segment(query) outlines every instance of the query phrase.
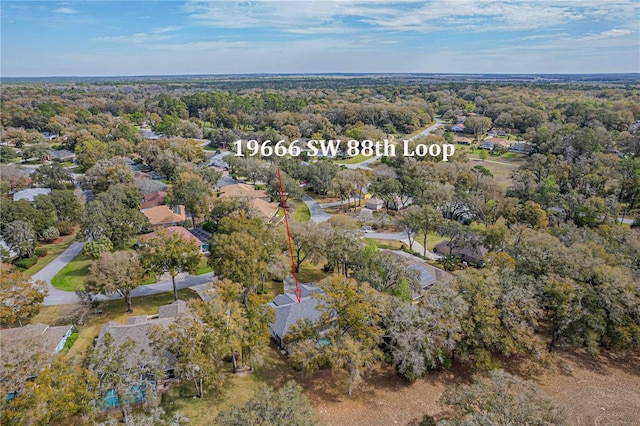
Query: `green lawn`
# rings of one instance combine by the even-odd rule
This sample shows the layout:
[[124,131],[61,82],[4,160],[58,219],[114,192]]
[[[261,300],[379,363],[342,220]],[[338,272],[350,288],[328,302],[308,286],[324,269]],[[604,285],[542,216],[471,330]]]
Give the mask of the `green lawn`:
[[38,259],[38,262],[30,268],[25,270],[24,272],[32,276],[41,270],[50,263],[57,257],[65,250],[69,247],[74,240],[75,235],[70,235],[61,237],[63,242],[52,244],[53,243],[47,244],[48,243],[39,244],[38,247],[46,248],[48,252],[47,256]]
[[322,264],[314,265],[307,261],[301,264],[299,272],[298,271],[297,275],[299,282],[306,283],[313,282],[317,282],[330,275],[322,270]]
[[311,216],[310,211],[307,205],[303,201],[299,200],[300,201],[296,201],[294,210],[292,216],[293,219],[299,222],[308,222]]
[[212,272],[212,269],[207,263],[208,258],[207,257],[203,255],[198,266],[197,270],[196,275],[200,275]]
[[88,274],[92,259],[82,254],[79,254],[57,274],[53,277],[52,282],[53,287],[60,290],[69,291],[84,290],[84,283],[85,279]]

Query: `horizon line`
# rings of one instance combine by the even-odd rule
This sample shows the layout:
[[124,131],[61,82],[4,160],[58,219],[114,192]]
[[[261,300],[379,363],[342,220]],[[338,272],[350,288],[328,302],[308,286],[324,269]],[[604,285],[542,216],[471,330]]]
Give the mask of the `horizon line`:
[[325,76],[329,75],[364,76],[368,75],[379,76],[390,75],[405,76],[409,75],[450,76],[605,76],[609,75],[640,76],[640,72],[585,72],[579,73],[557,72],[531,73],[458,72],[252,72],[250,73],[199,73],[177,74],[132,74],[110,75],[58,75],[36,76],[4,76],[0,75],[0,80],[5,79],[42,79],[71,78],[142,78],[165,77],[200,77],[259,76]]

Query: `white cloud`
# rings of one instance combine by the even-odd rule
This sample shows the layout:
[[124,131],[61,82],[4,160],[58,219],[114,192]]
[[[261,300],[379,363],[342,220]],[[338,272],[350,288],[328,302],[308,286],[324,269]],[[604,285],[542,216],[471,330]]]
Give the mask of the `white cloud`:
[[54,13],[63,14],[77,14],[78,12],[77,10],[67,7],[61,7],[54,9]]
[[141,32],[133,34],[117,36],[106,36],[94,38],[98,41],[109,42],[132,43],[138,44],[168,40],[174,37],[174,34],[170,34],[180,29],[180,27],[174,26],[167,26],[169,27],[155,28],[148,32]]

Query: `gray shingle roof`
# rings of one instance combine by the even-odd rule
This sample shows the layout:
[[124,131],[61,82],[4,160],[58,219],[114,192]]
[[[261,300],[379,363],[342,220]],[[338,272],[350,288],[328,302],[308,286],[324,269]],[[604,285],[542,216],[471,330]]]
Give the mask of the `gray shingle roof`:
[[20,191],[13,194],[13,200],[16,201],[23,199],[29,201],[34,201],[35,197],[39,195],[47,195],[51,193],[51,188],[31,188]]
[[320,288],[309,286],[304,284],[299,286],[303,293],[299,304],[294,294],[287,293],[278,295],[269,305],[276,311],[276,320],[270,327],[273,334],[283,340],[291,326],[296,324],[300,320],[308,319],[316,323],[320,318],[321,313],[317,308],[319,302],[317,298],[313,297],[313,293],[322,292]]

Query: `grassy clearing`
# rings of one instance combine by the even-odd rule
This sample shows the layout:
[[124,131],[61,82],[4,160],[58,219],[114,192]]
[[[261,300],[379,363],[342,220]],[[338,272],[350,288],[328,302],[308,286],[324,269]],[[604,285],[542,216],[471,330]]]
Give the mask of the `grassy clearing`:
[[[426,247],[428,251],[432,251],[435,245],[446,239],[446,237],[440,235],[435,233],[428,233],[427,238]],[[416,242],[423,245],[424,241],[424,233],[419,233],[416,237]]]
[[401,250],[403,246],[406,247],[408,246],[406,244],[399,241],[393,240],[385,240],[370,238],[364,238],[365,242],[368,243],[375,244],[378,249]]
[[89,273],[89,269],[92,259],[82,254],[79,254],[57,274],[52,278],[52,284],[54,288],[65,291],[75,291],[84,289],[84,282],[86,277]]
[[40,258],[37,263],[30,268],[25,270],[24,272],[32,276],[41,270],[50,263],[72,244],[74,240],[75,236],[74,234],[70,235],[61,237],[63,242],[55,243],[44,243],[39,245],[39,247],[46,248],[48,252],[47,256]]
[[304,262],[300,267],[300,269],[297,275],[299,281],[305,283],[313,282],[317,282],[330,275],[322,270],[322,266],[320,264],[316,265],[309,262]]
[[295,205],[294,210],[292,216],[293,219],[299,222],[307,222],[310,220],[311,216],[309,208],[305,203],[301,201],[297,201]]

